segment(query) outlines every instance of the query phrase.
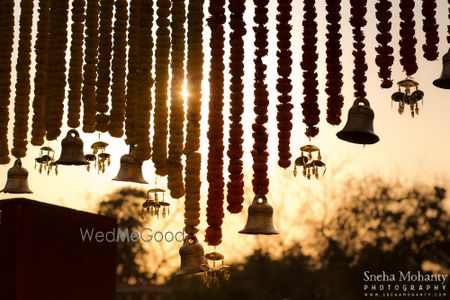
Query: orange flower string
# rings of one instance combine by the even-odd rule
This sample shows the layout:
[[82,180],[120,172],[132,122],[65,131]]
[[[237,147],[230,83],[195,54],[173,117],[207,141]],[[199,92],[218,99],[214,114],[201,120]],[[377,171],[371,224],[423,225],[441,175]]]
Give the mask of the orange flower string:
[[1,116],[0,121],[0,164],[6,164],[10,162],[7,135],[8,131],[10,95],[11,77],[11,58],[13,49],[14,37],[14,0],[7,0],[2,2],[0,9],[0,16],[1,20],[0,25],[0,50],[2,54],[0,57],[0,111]]
[[268,51],[267,47],[268,45],[268,30],[266,26],[268,19],[267,15],[268,11],[267,7],[269,0],[254,0],[255,8],[254,26],[255,40],[254,64],[255,68],[254,89],[254,111],[256,115],[253,125],[253,137],[254,141],[252,153],[253,161],[253,180],[252,180],[254,195],[263,196],[268,193],[269,179],[267,174],[268,168],[267,164],[268,158],[267,146],[268,136],[265,125],[268,120],[267,114],[269,101],[267,87],[265,83],[267,65],[263,63],[262,58],[267,55]]
[[278,58],[278,74],[279,76],[276,87],[279,94],[278,97],[277,113],[278,129],[278,157],[279,155],[278,165],[283,168],[289,167],[291,163],[290,141],[292,126],[292,115],[291,111],[293,107],[291,103],[292,98],[290,94],[292,90],[292,84],[290,79],[292,60],[291,42],[290,41],[292,36],[291,33],[292,26],[290,25],[292,6],[291,4],[292,0],[278,0],[277,30],[278,46],[277,56]]
[[141,0],[141,9],[139,35],[139,58],[140,70],[138,74],[138,99],[136,117],[136,140],[137,144],[136,153],[136,157],[142,161],[150,159],[151,155],[150,136],[150,112],[152,107],[151,90],[153,84],[153,80],[151,72],[152,66],[153,44],[152,33],[153,13],[152,0]]
[[172,41],[171,64],[172,71],[171,86],[170,120],[169,127],[169,141],[167,165],[168,169],[168,177],[167,184],[172,198],[181,198],[185,193],[182,171],[183,171],[183,166],[181,162],[181,157],[183,152],[184,132],[184,98],[182,93],[185,74],[184,66],[185,52],[185,35],[184,24],[186,20],[185,11],[185,4],[184,0],[174,0],[172,4],[172,20],[171,25]]
[[242,80],[244,73],[244,44],[243,37],[246,33],[245,24],[243,16],[245,9],[245,1],[239,0],[230,0],[229,4],[230,16],[230,26],[231,30],[230,37],[230,74],[231,78],[230,87],[230,125],[229,142],[227,154],[229,159],[229,165],[228,170],[229,176],[229,180],[227,184],[227,200],[228,204],[227,208],[230,213],[240,213],[243,207],[244,195],[244,186],[243,163],[242,159],[243,153],[242,145],[243,141],[243,127],[241,121],[244,110],[243,93],[244,86]]
[[129,47],[128,54],[128,66],[127,83],[126,98],[125,117],[126,115],[125,125],[126,143],[129,145],[136,145],[136,118],[137,106],[138,84],[139,54],[139,37],[140,15],[140,0],[131,0],[130,5],[130,12],[128,32],[128,43]]
[[31,54],[31,36],[33,13],[33,0],[21,0],[20,5],[21,11],[19,23],[19,36],[18,57],[16,67],[16,76],[17,80],[15,86],[15,104],[14,109],[15,115],[12,154],[16,158],[22,158],[26,156],[27,146],[28,120],[30,96],[30,76]]
[[113,56],[111,64],[112,77],[111,90],[111,104],[110,121],[108,129],[111,136],[118,138],[123,136],[123,127],[125,116],[125,91],[126,57],[126,36],[128,13],[127,4],[127,0],[117,0],[115,3],[115,14],[113,48]]
[[437,59],[439,55],[438,48],[439,39],[438,30],[438,25],[436,22],[436,0],[423,0],[422,3],[423,25],[423,30],[425,34],[425,42],[422,47],[424,52],[424,56],[427,60],[432,61]]
[[167,105],[168,95],[168,82],[169,76],[168,72],[170,51],[170,42],[169,19],[171,2],[167,0],[157,0],[157,11],[158,21],[157,19],[158,28],[156,32],[155,69],[155,98],[154,121],[153,152],[152,160],[154,164],[156,174],[162,176],[167,175],[167,159],[168,109]]
[[197,226],[200,224],[200,192],[201,182],[200,178],[201,164],[201,154],[198,152],[200,145],[201,96],[202,97],[201,85],[203,77],[202,70],[204,57],[203,56],[202,34],[203,26],[203,0],[197,1],[189,1],[187,18],[188,22],[187,30],[187,77],[188,89],[186,137],[185,153],[186,157],[185,180],[186,195],[185,196],[185,210],[184,214],[185,220],[185,232],[188,234],[194,234],[198,232]]
[[381,88],[388,88],[392,87],[391,70],[394,61],[393,52],[393,48],[388,44],[392,41],[392,36],[390,32],[392,25],[391,21],[392,14],[390,10],[392,6],[391,2],[388,0],[380,0],[375,4],[376,10],[376,16],[378,21],[377,28],[379,32],[376,37],[376,39],[379,44],[376,48],[377,55],[375,61],[379,69],[378,75],[381,80],[382,78]]
[[209,146],[207,172],[207,178],[209,185],[208,189],[207,212],[207,226],[205,240],[209,245],[214,246],[221,244],[222,238],[222,225],[224,214],[223,204],[224,200],[223,154],[224,150],[223,135],[223,129],[224,123],[223,118],[224,68],[223,58],[224,54],[224,42],[225,34],[223,25],[225,22],[225,0],[210,1],[209,12],[211,16],[207,21],[211,31],[210,45],[211,51],[211,64],[209,76],[210,89],[209,112],[208,122],[209,128],[207,135],[209,142]]
[[96,104],[95,91],[97,76],[98,51],[99,39],[98,33],[99,15],[99,4],[97,0],[87,0],[85,35],[85,46],[83,82],[82,97],[84,111],[83,118],[83,131],[87,133],[91,133],[95,131],[96,123]]
[[112,47],[112,28],[113,6],[113,0],[100,0],[99,40],[98,49],[98,76],[96,84],[97,85],[96,94],[96,108],[97,112],[96,119],[96,131],[105,132],[108,130],[109,116],[107,113],[109,109],[108,103],[110,80],[110,66]]
[[85,4],[85,0],[74,0],[72,4],[72,38],[70,50],[71,55],[70,58],[70,65],[68,79],[69,86],[68,103],[68,126],[72,128],[77,128],[80,124],[81,91],[82,83],[83,50],[83,34],[85,15],[84,10]]
[[51,5],[49,47],[48,56],[47,79],[47,97],[45,113],[46,136],[47,140],[55,140],[61,133],[62,122],[64,106],[63,103],[65,97],[66,75],[66,63],[65,59],[66,55],[67,40],[68,6],[69,1],[52,0]]
[[341,17],[340,13],[341,7],[341,0],[327,0],[326,4],[327,13],[326,17],[328,22],[327,29],[328,29],[326,47],[327,47],[326,54],[327,76],[326,88],[325,90],[328,95],[327,104],[327,122],[332,125],[339,125],[341,122],[341,112],[343,105],[344,99],[341,93],[343,84],[342,65],[340,59],[342,53],[340,40],[342,36],[339,32],[340,30],[340,23]]
[[35,67],[34,90],[32,127],[31,134],[31,144],[35,146],[39,146],[43,145],[46,132],[44,123],[46,103],[47,91],[47,76],[48,54],[50,22],[50,0],[41,0],[39,3],[39,17],[37,25],[37,33],[35,45],[36,60]]
[[320,118],[320,112],[317,99],[318,92],[317,85],[318,87],[317,72],[317,60],[318,58],[316,42],[317,44],[317,29],[315,4],[315,0],[304,0],[303,34],[303,44],[302,48],[303,52],[301,66],[303,70],[303,88],[304,100],[302,104],[304,120],[303,121],[306,126],[305,135],[310,138],[316,136],[320,129],[316,126],[319,122]]

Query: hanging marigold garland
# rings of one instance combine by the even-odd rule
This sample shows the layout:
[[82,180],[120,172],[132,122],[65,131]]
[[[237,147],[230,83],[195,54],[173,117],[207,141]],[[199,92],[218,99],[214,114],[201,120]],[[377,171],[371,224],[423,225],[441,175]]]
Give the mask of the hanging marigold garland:
[[112,47],[112,28],[113,6],[113,0],[100,0],[99,40],[98,49],[98,71],[97,69],[98,76],[96,84],[97,85],[96,94],[96,108],[97,112],[96,117],[96,130],[100,132],[105,132],[108,130],[109,116],[107,113],[109,109],[108,103],[110,80],[110,66]]
[[21,0],[20,5],[21,10],[19,24],[19,35],[18,56],[16,66],[15,102],[14,110],[15,116],[13,138],[13,147],[11,153],[16,158],[21,158],[25,157],[27,149],[28,117],[29,113],[30,91],[30,76],[31,54],[31,36],[33,13],[33,0]]
[[157,14],[158,18],[157,20],[158,28],[156,32],[157,39],[156,40],[155,63],[155,99],[154,122],[153,151],[152,160],[154,164],[156,174],[162,176],[167,175],[167,133],[168,121],[167,123],[168,113],[167,101],[168,97],[168,88],[167,84],[169,77],[168,71],[170,50],[170,31],[168,28],[170,24],[168,18],[170,14],[170,9],[171,3],[167,0],[157,0]]
[[7,0],[2,2],[0,9],[0,16],[1,20],[0,25],[0,53],[1,51],[0,60],[0,113],[2,117],[0,119],[0,164],[6,164],[10,161],[7,135],[8,131],[9,115],[11,76],[11,58],[13,49],[14,37],[14,0]]
[[44,120],[47,92],[47,76],[48,48],[50,24],[50,0],[41,0],[39,3],[39,17],[37,25],[37,32],[35,46],[36,59],[35,68],[34,89],[33,110],[33,114],[31,136],[31,145],[40,146],[44,143],[44,138],[46,133]]
[[230,129],[228,150],[227,153],[229,160],[228,173],[229,171],[229,180],[227,184],[227,200],[228,204],[227,209],[230,213],[240,213],[243,207],[244,195],[244,186],[243,163],[242,159],[243,153],[242,142],[243,144],[243,127],[241,121],[244,110],[243,93],[244,86],[242,80],[244,73],[244,45],[243,36],[246,34],[245,23],[243,16],[245,9],[245,1],[239,0],[230,0],[229,6],[230,14],[230,26],[231,30],[230,35],[230,87]]
[[253,179],[252,181],[254,194],[262,197],[268,193],[269,180],[267,172],[268,168],[267,162],[268,158],[267,146],[268,136],[265,125],[268,120],[267,114],[269,101],[267,87],[265,83],[267,65],[261,59],[268,54],[268,30],[266,26],[268,19],[267,15],[268,11],[267,7],[269,0],[254,0],[255,8],[254,26],[255,40],[255,56],[254,63],[255,67],[254,90],[254,110],[256,117],[252,127],[253,129],[253,137],[254,141],[252,153],[253,161]]
[[392,87],[391,70],[394,60],[393,53],[393,49],[390,45],[392,38],[390,31],[392,26],[391,20],[392,14],[390,10],[392,6],[391,2],[388,0],[380,0],[375,4],[376,12],[376,17],[378,21],[377,28],[379,33],[377,34],[376,39],[379,44],[376,48],[377,55],[375,61],[379,69],[378,76],[382,81],[380,86],[383,88],[388,88]]
[[222,238],[222,225],[224,214],[223,204],[224,200],[223,151],[224,153],[223,130],[224,123],[223,118],[224,68],[223,55],[224,57],[224,42],[225,34],[223,25],[225,22],[225,0],[210,1],[209,10],[210,16],[207,21],[211,31],[210,45],[211,51],[211,62],[209,75],[210,93],[208,122],[209,128],[207,135],[209,142],[209,146],[207,172],[207,178],[209,185],[208,189],[207,212],[207,226],[205,240],[209,245],[214,246],[221,244]]
[[85,0],[74,0],[72,4],[72,29],[70,53],[70,65],[68,79],[69,86],[68,103],[68,119],[67,123],[69,127],[76,128],[80,126],[81,89],[82,85],[83,48],[83,35],[85,16]]
[[365,17],[367,10],[366,5],[368,0],[351,0],[351,11],[350,9],[351,14],[350,23],[353,28],[353,34],[354,44],[353,42],[354,51],[352,52],[354,57],[354,68],[353,73],[354,89],[355,91],[354,96],[357,98],[363,98],[366,96],[365,87],[365,83],[367,79],[365,74],[368,68],[368,67],[365,61],[364,40],[364,34],[362,29],[367,23]]
[[130,3],[130,12],[128,32],[128,43],[129,47],[128,52],[128,63],[127,86],[126,94],[125,121],[125,125],[126,143],[129,145],[136,145],[136,132],[135,128],[136,124],[137,101],[138,89],[138,79],[139,57],[139,38],[140,16],[140,0],[132,0]]
[[326,0],[326,7],[327,13],[326,18],[328,22],[327,28],[328,32],[326,35],[327,39],[326,46],[326,55],[327,77],[326,88],[325,90],[328,95],[327,104],[327,122],[332,125],[339,125],[341,122],[341,113],[344,99],[341,93],[343,84],[342,65],[340,59],[342,55],[341,45],[340,41],[342,36],[339,32],[340,30],[340,23],[341,17],[340,13],[341,7],[341,0]]
[[46,136],[47,140],[54,140],[59,136],[61,132],[63,113],[64,107],[63,102],[65,97],[66,75],[66,61],[65,61],[67,41],[68,5],[69,1],[53,0],[51,2],[50,28],[48,57],[47,78],[47,91],[48,91],[46,103],[45,114]]
[[137,144],[136,153],[136,157],[142,161],[150,159],[151,155],[150,136],[150,112],[152,107],[151,90],[153,84],[153,80],[151,71],[152,67],[153,43],[152,35],[153,13],[152,0],[141,0],[140,26],[139,31],[139,58],[140,70],[138,73],[138,99],[136,117],[136,140]]
[[292,86],[290,76],[292,69],[292,51],[290,50],[291,44],[291,30],[292,26],[290,24],[292,7],[291,4],[292,0],[278,0],[277,30],[278,46],[277,56],[278,58],[278,67],[277,71],[279,76],[276,87],[279,94],[278,97],[277,113],[278,129],[278,154],[279,158],[278,163],[279,166],[285,168],[289,167],[291,163],[290,142],[292,123],[291,124],[292,116],[291,111],[293,107],[291,103],[291,96]]
[[125,117],[125,87],[126,65],[126,35],[128,14],[127,9],[127,0],[117,0],[115,3],[115,12],[113,48],[113,56],[111,64],[112,77],[111,90],[111,106],[109,127],[108,130],[111,136],[118,138],[123,136],[123,125]]
[[170,109],[169,138],[168,157],[167,161],[168,173],[167,185],[170,192],[171,197],[177,199],[182,197],[185,193],[182,171],[183,171],[183,166],[181,162],[181,157],[183,152],[184,136],[184,105],[183,88],[185,73],[184,67],[185,49],[185,33],[184,24],[186,20],[185,11],[185,4],[184,0],[174,0],[172,4],[172,19],[171,26],[172,42],[171,63],[172,73],[170,93],[171,95]]
[[[448,25],[447,26],[447,35],[446,40],[447,38],[447,43],[449,43],[450,45],[450,24]],[[450,8],[448,11],[448,18],[450,21]],[[450,0],[448,0],[448,4],[450,7]]]
[[407,76],[411,76],[417,72],[418,66],[416,60],[416,52],[415,48],[417,41],[415,37],[415,29],[414,12],[415,0],[401,0],[400,3],[400,38],[399,42],[400,48],[400,55],[401,57],[400,62]]
[[422,47],[424,52],[424,56],[427,60],[432,61],[437,59],[439,55],[438,48],[439,39],[438,30],[438,25],[436,22],[436,0],[422,0],[422,14],[424,18],[423,23],[423,30],[425,34],[425,42]]
[[95,132],[96,122],[96,104],[95,91],[97,75],[98,52],[99,38],[98,32],[99,16],[99,2],[96,0],[87,0],[85,35],[85,46],[83,82],[82,94],[83,108],[83,131],[89,133]]
[[317,71],[317,60],[318,58],[316,42],[317,44],[317,24],[315,20],[316,16],[315,4],[315,0],[304,0],[304,16],[302,24],[303,24],[303,44],[302,48],[303,52],[301,66],[303,70],[303,88],[304,100],[302,104],[304,120],[303,121],[306,126],[305,135],[310,138],[316,136],[320,129],[316,126],[319,122],[320,112],[317,99],[318,91],[317,87],[318,83],[316,69]]
[[185,232],[188,234],[194,234],[198,232],[197,226],[200,224],[200,192],[201,182],[200,178],[201,164],[201,154],[198,152],[200,145],[201,96],[202,97],[201,85],[203,77],[203,49],[202,40],[203,18],[203,8],[204,0],[197,1],[189,1],[187,18],[188,22],[187,41],[187,75],[188,91],[186,137],[185,153],[186,157],[185,180],[186,195],[185,196],[185,210],[184,214],[185,220]]

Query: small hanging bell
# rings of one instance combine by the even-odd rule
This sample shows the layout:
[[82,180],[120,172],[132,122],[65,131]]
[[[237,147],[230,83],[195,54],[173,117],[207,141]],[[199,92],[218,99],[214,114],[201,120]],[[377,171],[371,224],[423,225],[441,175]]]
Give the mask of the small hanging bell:
[[[324,175],[326,170],[325,164],[322,160],[320,149],[316,146],[310,144],[301,147],[301,156],[294,160],[294,176],[298,175],[297,174],[297,167],[301,167],[303,170],[302,172],[303,176],[310,180],[313,175],[317,180],[319,177],[319,168],[324,168],[322,175]],[[313,156],[314,153],[317,153],[317,157],[315,159]]]
[[374,113],[370,106],[370,104],[368,100],[364,98],[357,98],[354,102],[352,106],[349,111],[348,116],[347,122],[343,129],[337,133],[337,137],[342,140],[347,141],[352,143],[363,144],[373,144],[379,142],[379,137],[374,133],[373,124],[374,117]]
[[204,272],[202,265],[206,264],[206,259],[204,254],[204,250],[202,246],[198,241],[195,235],[187,235],[184,240],[183,246],[179,249],[180,259],[181,259],[180,270],[175,274],[180,275],[186,275],[199,273]]
[[433,85],[440,88],[445,89],[450,89],[450,48],[447,53],[443,56],[443,70],[441,74],[441,77],[433,81]]
[[260,234],[269,235],[274,234],[278,234],[274,227],[273,222],[273,209],[271,205],[267,203],[267,198],[264,196],[256,195],[252,203],[248,209],[248,218],[245,226],[243,230],[239,231],[239,233],[246,234],[254,234],[252,235]]
[[51,174],[52,169],[54,169],[56,176],[58,172],[57,167],[57,165],[54,159],[54,151],[51,147],[47,146],[45,146],[40,148],[40,155],[39,157],[35,159],[35,170],[37,166],[38,163],[39,167],[39,173],[42,173],[42,171],[46,171],[47,175]]
[[56,162],[56,164],[65,165],[86,165],[87,163],[84,156],[83,146],[83,142],[78,133],[74,128],[68,131],[66,136],[61,143],[62,147],[61,154],[60,158]]
[[137,160],[134,154],[134,148],[130,145],[130,153],[122,156],[120,160],[120,168],[117,176],[111,180],[118,181],[132,182],[136,183],[147,184],[149,183],[144,179],[142,172],[142,161]]
[[[391,100],[399,104],[398,109],[399,114],[403,114],[406,105],[410,105],[411,115],[413,117],[418,114],[419,112],[418,102],[423,100],[424,95],[423,91],[418,89],[419,83],[409,77],[398,82],[398,91],[391,95]],[[416,88],[412,93],[411,88]],[[404,88],[404,92],[401,91],[401,88]]]
[[32,193],[28,185],[28,171],[22,167],[22,163],[20,159],[17,159],[14,163],[13,167],[8,170],[7,177],[7,181],[5,187],[1,192],[8,193],[18,194],[25,193]]

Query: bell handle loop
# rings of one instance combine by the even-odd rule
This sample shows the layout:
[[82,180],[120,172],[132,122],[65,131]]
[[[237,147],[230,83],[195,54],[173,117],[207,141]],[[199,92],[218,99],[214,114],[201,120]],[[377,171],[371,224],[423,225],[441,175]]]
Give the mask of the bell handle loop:
[[17,158],[15,161],[13,166],[16,167],[22,167],[22,163],[20,158]]
[[79,135],[78,131],[74,129],[70,129],[67,133],[67,137],[79,137]]
[[197,237],[194,235],[187,235],[184,240],[184,244],[188,245],[189,244],[193,244],[198,242]]
[[354,102],[353,105],[356,106],[357,106],[361,103],[365,104],[363,105],[369,107],[370,107],[370,103],[366,98],[360,97],[361,98],[357,98]]
[[[254,203],[262,204],[263,203],[267,203],[267,199],[265,195],[255,195],[253,202]],[[260,198],[262,201],[261,203],[259,200]]]

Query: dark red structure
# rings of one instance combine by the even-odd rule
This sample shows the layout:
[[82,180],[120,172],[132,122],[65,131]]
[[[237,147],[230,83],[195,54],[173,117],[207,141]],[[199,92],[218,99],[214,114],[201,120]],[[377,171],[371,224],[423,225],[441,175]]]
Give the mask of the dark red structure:
[[83,241],[81,235],[80,228],[87,228],[106,233],[116,227],[116,221],[111,218],[21,198],[0,201],[0,299],[5,300],[91,300],[106,300],[115,298],[116,252],[116,243],[110,242]]

